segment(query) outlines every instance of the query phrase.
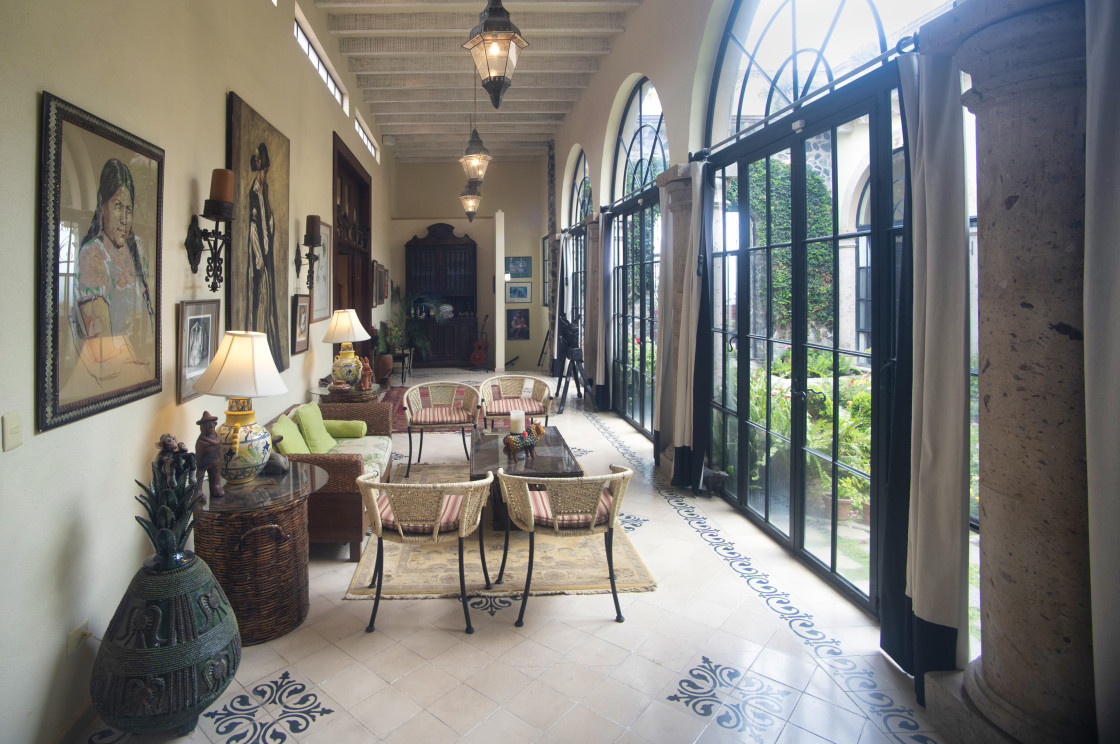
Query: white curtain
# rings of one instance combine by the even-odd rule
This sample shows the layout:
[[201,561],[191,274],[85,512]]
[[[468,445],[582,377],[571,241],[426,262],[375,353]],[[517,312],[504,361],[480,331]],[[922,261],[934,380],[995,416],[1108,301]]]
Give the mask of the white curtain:
[[1120,367],[1120,197],[1120,141],[1114,132],[1120,115],[1120,5],[1114,0],[1086,0],[1087,57],[1086,200],[1084,276],[1084,323],[1087,467],[1093,636],[1098,735],[1100,741],[1120,741],[1120,644],[1114,629],[1120,614],[1120,551],[1116,546],[1116,533],[1120,526],[1120,385],[1115,380]]
[[[672,406],[673,392],[678,371],[673,363],[668,363],[672,341],[671,336],[674,323],[673,290],[674,284],[674,238],[675,222],[670,204],[669,188],[663,185],[659,189],[660,217],[660,243],[659,279],[657,289],[657,331],[655,381],[655,390],[653,402],[653,432],[664,432],[667,427],[663,423],[663,417],[668,416],[668,426],[671,427],[674,413]],[[659,442],[655,438],[655,445],[663,446],[667,439],[663,434]],[[687,329],[681,328],[682,341]],[[662,401],[666,396],[671,399]]]
[[969,430],[969,340],[968,336],[969,276],[965,167],[960,72],[954,57],[909,54],[899,57],[901,88],[911,170],[913,255],[913,359],[911,475],[906,594],[912,599],[914,615],[929,622],[957,630],[957,668],[963,668],[968,661],[967,613]]
[[[673,442],[676,447],[693,447],[693,393],[695,386],[695,364],[700,308],[701,283],[705,279],[696,273],[702,246],[702,231],[704,208],[704,164],[700,162],[691,162],[692,209],[689,230],[688,251],[683,265],[684,273],[680,283],[682,287],[681,332],[675,360],[677,373],[672,391],[674,398]],[[693,480],[699,482],[699,473],[695,473]]]

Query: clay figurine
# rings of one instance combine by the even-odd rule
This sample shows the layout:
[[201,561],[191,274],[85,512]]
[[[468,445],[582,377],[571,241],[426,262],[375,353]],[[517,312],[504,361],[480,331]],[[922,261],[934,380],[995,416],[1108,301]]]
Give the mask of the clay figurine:
[[183,459],[190,454],[186,443],[177,441],[175,437],[169,433],[164,433],[156,445],[159,450],[156,460],[157,467],[170,484],[174,484],[183,470]]
[[[218,417],[211,415],[208,411],[204,411],[203,417],[197,423],[201,432],[196,442],[197,467],[199,472],[205,472],[210,483],[210,494],[212,498],[220,498],[224,496],[220,473],[221,441],[216,432]],[[205,496],[201,490],[202,477],[197,480],[200,494],[200,502],[205,503]]]
[[361,357],[362,370],[358,387],[360,390],[367,391],[371,389],[373,376],[373,370],[368,358],[369,357]]

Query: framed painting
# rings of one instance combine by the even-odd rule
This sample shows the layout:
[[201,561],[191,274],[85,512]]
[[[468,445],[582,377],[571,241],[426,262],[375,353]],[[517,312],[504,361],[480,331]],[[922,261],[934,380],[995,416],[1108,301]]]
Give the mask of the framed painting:
[[219,314],[220,308],[220,300],[200,300],[198,301],[183,301],[178,304],[177,385],[177,395],[179,404],[202,395],[193,388],[195,381],[209,365],[218,346],[221,329]]
[[532,284],[528,282],[506,282],[506,302],[513,303],[531,303]]
[[294,354],[306,352],[309,347],[309,329],[311,313],[311,299],[309,294],[296,294],[291,297],[292,310],[291,315],[292,320],[291,335],[291,353]]
[[379,264],[379,267],[381,275],[381,281],[380,283],[383,302],[391,302],[391,285],[388,267],[383,264]]
[[532,257],[528,256],[523,256],[519,257],[505,257],[505,271],[509,274],[511,279],[526,278],[532,277]]
[[227,328],[263,332],[266,336],[274,360],[279,371],[287,370],[289,354],[289,334],[283,332],[289,325],[288,249],[289,217],[290,144],[288,139],[237,95],[228,93],[228,167],[235,172],[234,214],[227,282]]
[[38,429],[47,430],[162,391],[160,302],[164,150],[51,94],[44,91],[42,101],[39,224],[37,401]]
[[526,309],[506,309],[507,321],[507,340],[530,340],[530,334],[529,311]]
[[542,239],[542,256],[541,260],[542,272],[542,305],[548,307],[550,303],[551,289],[551,267],[550,244],[549,236],[545,235]]
[[384,303],[384,299],[381,293],[381,266],[376,260],[372,260],[373,307],[377,307]]
[[315,252],[320,259],[315,262],[312,287],[310,291],[311,323],[329,319],[332,313],[332,286],[331,282],[333,267],[333,231],[329,224],[320,221],[321,238],[322,242]]

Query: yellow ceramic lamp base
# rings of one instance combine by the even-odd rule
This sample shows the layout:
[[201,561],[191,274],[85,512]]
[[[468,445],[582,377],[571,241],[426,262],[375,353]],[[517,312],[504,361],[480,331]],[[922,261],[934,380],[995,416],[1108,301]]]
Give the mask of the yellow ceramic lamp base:
[[263,425],[256,423],[251,399],[230,397],[225,422],[216,430],[221,442],[221,474],[228,484],[242,484],[253,480],[263,469],[269,460],[272,450],[271,435]]
[[355,387],[359,384],[361,378],[362,362],[355,354],[352,343],[346,342],[341,345],[340,353],[335,358],[332,367],[332,377],[336,380],[341,380]]

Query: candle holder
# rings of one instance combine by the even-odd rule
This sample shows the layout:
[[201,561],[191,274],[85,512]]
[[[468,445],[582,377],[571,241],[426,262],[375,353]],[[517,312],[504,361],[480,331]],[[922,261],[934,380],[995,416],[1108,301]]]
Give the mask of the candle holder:
[[203,217],[212,220],[215,224],[214,230],[205,230],[200,227],[198,215],[192,215],[185,244],[192,273],[197,273],[203,251],[208,249],[206,279],[212,292],[218,292],[224,275],[223,264],[223,249],[229,245],[231,233],[230,227],[233,220],[233,194],[234,174],[232,170],[214,169],[212,176],[210,198],[204,201]]
[[314,248],[322,245],[322,239],[320,229],[320,217],[316,215],[309,215],[306,220],[306,228],[302,245],[307,246],[306,258],[302,255],[297,244],[294,261],[297,277],[299,277],[304,260],[306,260],[308,267],[307,287],[311,292],[314,281],[314,264],[321,258],[315,254]]

